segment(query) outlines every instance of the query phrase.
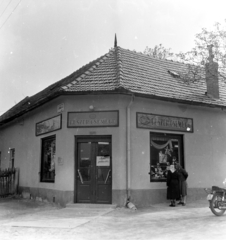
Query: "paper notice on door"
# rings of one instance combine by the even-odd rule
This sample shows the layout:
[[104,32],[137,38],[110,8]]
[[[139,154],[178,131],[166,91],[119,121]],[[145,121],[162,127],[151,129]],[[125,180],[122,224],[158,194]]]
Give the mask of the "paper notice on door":
[[110,166],[110,156],[97,156],[96,159],[96,166]]

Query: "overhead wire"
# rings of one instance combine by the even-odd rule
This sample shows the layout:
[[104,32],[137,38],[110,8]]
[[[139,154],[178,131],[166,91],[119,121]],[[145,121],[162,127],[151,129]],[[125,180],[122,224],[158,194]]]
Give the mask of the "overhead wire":
[[[3,23],[0,28],[0,31],[1,29],[10,17],[19,5],[20,4],[22,0],[20,0],[17,5],[16,5],[12,11]],[[6,7],[5,8],[0,16],[0,19],[4,13],[9,5],[12,1],[13,0],[10,0]],[[4,113],[6,111],[2,111],[1,109],[0,113]],[[3,1],[0,3],[0,7],[2,5]]]
[[0,29],[1,30],[4,25],[13,13],[19,5],[20,4],[22,0],[20,0],[16,6],[15,6],[13,10],[6,19],[1,26]]
[[5,0],[2,0],[1,4],[0,2],[0,7],[4,1]]
[[9,5],[12,1],[13,0],[10,0],[6,7],[5,8],[0,16],[0,19],[4,13]]

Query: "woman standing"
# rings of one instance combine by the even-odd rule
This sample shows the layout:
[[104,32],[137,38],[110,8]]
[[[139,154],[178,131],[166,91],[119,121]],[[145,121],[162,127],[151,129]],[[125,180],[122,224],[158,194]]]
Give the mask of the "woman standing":
[[176,169],[179,175],[180,179],[180,202],[177,204],[181,204],[183,206],[187,205],[186,204],[187,188],[187,184],[186,180],[188,176],[188,174],[178,163],[176,166]]
[[176,205],[176,200],[180,199],[180,176],[178,172],[176,170],[174,165],[170,165],[170,170],[168,171],[167,178],[167,200],[168,198],[171,202],[170,207],[175,207]]

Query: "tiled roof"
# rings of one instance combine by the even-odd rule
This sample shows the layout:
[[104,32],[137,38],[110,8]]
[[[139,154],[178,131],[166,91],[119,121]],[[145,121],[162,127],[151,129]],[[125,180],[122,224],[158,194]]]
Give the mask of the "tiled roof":
[[177,78],[168,72],[187,72],[187,65],[185,64],[168,60],[161,60],[136,52],[117,47],[112,49],[106,54],[81,68],[67,77],[55,83],[31,97],[27,97],[20,102],[0,117],[0,126],[9,121],[33,109],[62,94],[77,94],[97,92],[110,92],[114,93],[125,92],[140,96],[155,98],[159,98],[163,100],[182,102],[189,104],[200,104],[212,106],[226,107],[226,95],[225,84],[221,78],[219,78],[220,99],[215,99],[211,98],[205,94],[206,90],[206,84],[204,78],[196,83],[186,84],[181,78]]
[[194,83],[187,84],[180,78],[175,77],[170,74],[169,71],[176,72],[187,72],[187,65],[182,63],[169,60],[156,59],[146,55],[117,47],[108,54],[106,58],[92,74],[88,75],[84,74],[78,81],[74,81],[74,83],[64,87],[64,90],[69,92],[111,90],[121,87],[135,94],[145,95],[175,101],[184,101],[192,103],[207,104],[215,106],[226,106],[226,96],[225,83],[219,78],[220,92],[220,99],[215,99],[211,98],[205,94],[206,90],[206,83],[204,78]]

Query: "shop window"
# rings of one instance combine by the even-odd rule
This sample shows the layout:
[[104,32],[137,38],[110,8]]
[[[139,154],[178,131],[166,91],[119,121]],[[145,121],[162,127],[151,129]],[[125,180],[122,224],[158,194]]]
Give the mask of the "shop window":
[[9,168],[14,168],[15,158],[15,149],[13,148],[11,149],[10,150],[10,155]]
[[183,167],[184,167],[183,155],[183,135],[156,133],[150,133],[150,181],[153,182],[165,182],[167,177],[167,173],[170,165],[174,163],[175,160],[178,163]]
[[42,139],[42,144],[41,171],[41,182],[54,182],[55,180],[55,162],[56,144],[56,140],[55,136],[53,136],[46,138]]

